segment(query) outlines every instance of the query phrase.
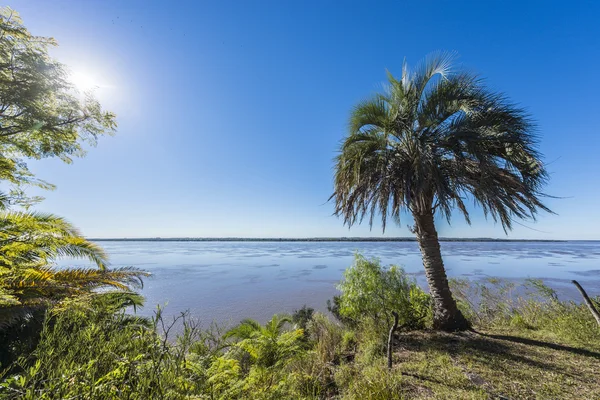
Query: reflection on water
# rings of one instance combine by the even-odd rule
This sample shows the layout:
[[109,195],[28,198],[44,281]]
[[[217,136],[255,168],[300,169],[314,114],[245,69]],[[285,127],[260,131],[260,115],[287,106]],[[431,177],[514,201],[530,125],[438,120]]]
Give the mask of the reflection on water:
[[[304,304],[324,311],[326,301],[336,293],[335,286],[342,276],[343,270],[351,264],[355,251],[369,257],[377,257],[385,264],[399,264],[425,286],[425,279],[417,244],[413,242],[164,242],[141,242],[99,242],[110,255],[112,266],[134,266],[151,272],[154,276],[146,280],[142,293],[146,296],[147,305],[140,313],[151,316],[156,304],[166,305],[165,314],[175,314],[187,310],[205,322],[235,323],[248,316],[264,322],[277,312],[290,312]],[[518,280],[529,277],[542,278],[564,297],[577,299],[578,295],[571,283],[571,279],[578,279],[592,296],[600,294],[600,242],[442,242],[442,251],[449,276],[482,279],[492,276]],[[73,265],[72,261],[62,260],[60,265]]]

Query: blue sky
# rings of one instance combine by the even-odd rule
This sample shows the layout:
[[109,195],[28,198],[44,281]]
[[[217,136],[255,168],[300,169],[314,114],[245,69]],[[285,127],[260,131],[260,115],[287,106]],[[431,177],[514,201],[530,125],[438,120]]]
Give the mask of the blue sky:
[[[30,163],[33,172],[58,186],[37,208],[67,217],[89,237],[224,236],[254,237],[381,236],[380,227],[357,226],[349,230],[332,214],[333,205],[326,202],[332,190],[333,158],[344,135],[350,107],[380,88],[387,70],[399,75],[404,57],[412,65],[434,50],[456,50],[461,65],[486,77],[488,85],[525,107],[537,120],[551,180],[546,192],[562,198],[547,200],[557,215],[541,215],[538,222],[515,227],[509,238],[600,239],[599,132],[600,79],[597,70],[600,60],[599,2],[443,1],[342,2],[326,1],[213,1],[209,2],[91,1],[15,1],[11,3],[34,34],[55,37],[61,46],[52,53],[78,73],[89,77],[101,86],[96,93],[106,107],[118,114],[118,135],[101,139],[86,157],[66,166],[56,159]],[[440,235],[451,237],[505,237],[501,228],[474,210],[473,226],[467,226],[457,214],[450,226],[439,220]],[[389,227],[385,236],[410,236],[407,218],[400,227]]]

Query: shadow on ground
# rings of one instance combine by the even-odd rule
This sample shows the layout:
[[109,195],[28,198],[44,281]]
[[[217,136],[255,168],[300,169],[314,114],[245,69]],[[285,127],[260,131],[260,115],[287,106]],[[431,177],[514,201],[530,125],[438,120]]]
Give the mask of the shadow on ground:
[[468,332],[451,334],[435,332],[411,332],[398,335],[395,346],[394,369],[412,382],[433,390],[434,393],[451,398],[471,397],[482,398],[600,398],[596,373],[600,353],[587,349],[524,336],[528,333]]

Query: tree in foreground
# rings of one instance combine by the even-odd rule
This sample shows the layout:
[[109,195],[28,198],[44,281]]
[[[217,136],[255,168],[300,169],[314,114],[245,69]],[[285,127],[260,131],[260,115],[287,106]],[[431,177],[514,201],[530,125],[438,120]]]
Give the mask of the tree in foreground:
[[433,300],[433,324],[435,329],[451,331],[469,329],[469,323],[459,311],[451,293],[444,267],[434,218],[437,214],[450,222],[452,210],[458,210],[470,224],[466,201],[472,201],[483,209],[485,216],[500,222],[506,232],[512,228],[514,219],[535,219],[538,210],[550,211],[542,202],[541,189],[548,179],[538,151],[534,125],[524,110],[511,103],[504,95],[490,91],[477,76],[466,72],[451,72],[452,54],[440,53],[428,57],[412,72],[404,65],[401,80],[388,74],[389,84],[386,91],[358,104],[351,113],[348,135],[342,143],[336,160],[334,190],[335,214],[342,217],[349,227],[367,218],[371,227],[376,217],[380,216],[384,232],[389,217],[399,225],[402,212],[410,213],[415,221],[413,229],[419,244],[428,283]]
[[[37,310],[43,310],[69,299],[95,293],[97,289],[113,289],[128,295],[133,289],[142,286],[142,278],[149,274],[133,268],[107,268],[107,257],[102,248],[82,237],[81,233],[64,219],[48,214],[28,212],[0,213],[0,330]],[[94,263],[96,267],[82,268],[59,268],[53,264],[56,259],[63,256],[85,259]]]
[[[34,185],[49,189],[53,186],[36,178],[27,168],[26,159],[58,158],[66,162],[85,154],[85,146],[94,145],[98,137],[113,133],[116,127],[114,113],[104,111],[92,93],[78,93],[69,80],[69,73],[64,65],[50,57],[49,49],[57,44],[52,38],[34,36],[27,29],[16,12],[7,7],[0,9],[0,182],[1,186],[0,197],[0,336],[0,342],[7,343],[8,326],[22,338],[24,327],[32,320],[34,314],[43,314],[46,309],[78,299],[89,298],[101,291],[114,288],[124,300],[133,299],[130,290],[141,284],[141,278],[147,274],[139,270],[128,268],[108,269],[105,252],[95,244],[87,241],[77,229],[60,217],[27,211],[38,199],[25,196],[24,187]],[[58,268],[55,264],[56,259],[65,256],[88,259],[96,268]],[[14,206],[24,206],[16,212]]]
[[[51,315],[56,315],[77,306],[87,318],[87,308],[103,303],[106,310],[115,310],[125,306],[140,306],[143,302],[140,296],[131,291],[142,285],[142,279],[148,273],[132,268],[107,268],[107,255],[100,247],[88,241],[70,224],[63,219],[49,214],[26,212],[0,212],[0,344],[0,369],[6,368],[21,355],[27,354],[35,348],[47,313],[51,309]],[[64,256],[91,261],[96,267],[76,267],[62,268],[55,265],[54,260]]]
[[104,111],[92,93],[78,93],[74,86],[69,80],[69,71],[64,65],[50,57],[49,50],[57,44],[53,38],[34,36],[29,32],[16,12],[8,7],[0,8],[0,180],[10,185],[10,190],[2,195],[2,200],[11,204],[31,204],[31,200],[24,195],[23,188],[28,184],[50,189],[54,186],[33,176],[24,160],[57,157],[69,164],[74,157],[85,155],[85,145],[94,145],[98,137],[113,133],[116,127],[114,113]]

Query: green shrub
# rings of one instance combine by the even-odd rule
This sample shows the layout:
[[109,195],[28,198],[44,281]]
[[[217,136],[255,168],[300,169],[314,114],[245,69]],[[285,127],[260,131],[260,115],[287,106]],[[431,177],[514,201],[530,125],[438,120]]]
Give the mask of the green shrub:
[[308,348],[310,346],[309,341],[309,333],[307,328],[314,315],[314,309],[304,305],[301,309],[295,310],[292,314],[291,319],[295,326],[303,331],[303,335],[301,339],[301,342],[304,348]]
[[280,367],[288,361],[293,355],[301,350],[300,341],[304,333],[302,329],[296,329],[286,330],[285,326],[291,322],[291,317],[284,315],[275,315],[264,326],[260,325],[257,321],[250,319],[243,320],[240,324],[227,332],[224,337],[225,339],[233,338],[232,348],[242,350],[238,354],[242,357],[248,354],[251,364],[267,368],[276,367]]
[[108,314],[103,310],[90,309],[84,319],[75,308],[61,313],[54,318],[47,318],[38,346],[30,356],[21,358],[19,362],[23,373],[5,378],[0,388],[10,395],[6,398],[41,399],[84,398],[89,399],[118,399],[122,398],[139,399],[157,398],[176,399],[201,391],[204,386],[205,375],[190,367],[185,357],[192,342],[198,340],[194,333],[194,325],[184,320],[184,331],[189,332],[176,344],[170,344],[168,335],[158,335],[158,327],[163,321],[159,312],[151,325],[123,313]]
[[388,370],[381,358],[380,362],[367,366],[363,366],[349,365],[341,367],[336,371],[335,379],[338,386],[342,388],[340,399],[359,399],[382,400],[405,399],[409,390],[411,386],[406,384],[401,374]]
[[392,311],[399,313],[399,327],[406,329],[419,329],[424,327],[431,314],[431,299],[402,268],[397,266],[382,267],[377,259],[369,260],[360,255],[356,255],[354,264],[345,271],[343,279],[337,287],[341,294],[338,299],[334,299],[334,306],[337,306],[337,311],[341,317],[356,324],[367,321],[373,325],[379,331],[383,332],[388,330],[393,320]]
[[[535,330],[548,333],[570,342],[595,347],[600,343],[600,329],[585,304],[572,301],[561,301],[555,291],[538,279],[527,279],[521,287],[512,282],[495,278],[491,278],[482,282],[475,282],[464,279],[451,281],[451,286],[454,294],[463,313],[480,327],[487,328],[509,328]],[[598,298],[591,300],[598,302]]]
[[511,319],[518,305],[515,296],[515,283],[495,278],[489,278],[483,281],[473,281],[466,279],[451,279],[450,283],[453,294],[457,301],[459,307],[463,313],[469,320],[478,325],[487,325],[494,324],[500,321],[503,325]]
[[316,312],[307,327],[310,339],[313,344],[313,350],[316,354],[319,361],[323,363],[330,363],[335,364],[339,363],[339,359],[342,348],[341,346],[343,338],[343,328],[321,313]]
[[314,313],[314,309],[304,305],[301,309],[295,310],[292,314],[292,321],[297,327],[306,331],[307,325],[312,318]]
[[210,388],[211,397],[220,399],[235,398],[239,397],[243,390],[243,382],[241,374],[241,369],[238,361],[234,359],[223,357],[217,357],[212,363],[207,372],[208,379],[207,382]]
[[334,381],[333,376],[336,367],[334,364],[323,362],[321,356],[315,351],[309,351],[298,354],[296,358],[289,363],[286,369],[288,390],[293,398],[305,398],[314,399],[330,398],[337,393],[337,388]]
[[351,330],[347,330],[343,332],[342,343],[342,347],[343,351],[352,352],[356,352],[357,340],[357,336],[355,332]]

